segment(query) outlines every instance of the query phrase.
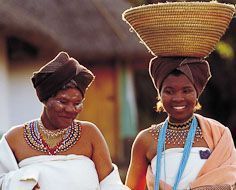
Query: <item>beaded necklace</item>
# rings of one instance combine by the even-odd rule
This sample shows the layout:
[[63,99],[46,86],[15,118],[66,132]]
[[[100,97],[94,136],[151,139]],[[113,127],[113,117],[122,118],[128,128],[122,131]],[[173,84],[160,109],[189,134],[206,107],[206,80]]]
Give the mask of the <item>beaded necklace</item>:
[[193,119],[193,116],[185,122],[183,123],[173,123],[169,121],[168,122],[168,128],[171,129],[179,129],[184,130],[185,129],[189,129]]
[[[181,179],[183,173],[188,160],[189,156],[191,150],[195,135],[196,129],[198,125],[196,117],[194,117],[192,121],[191,125],[186,141],[184,148],[182,157],[181,161],[177,174],[175,182],[173,188],[173,190],[177,190],[177,188]],[[161,164],[162,152],[165,151],[165,144],[166,132],[168,125],[168,117],[165,122],[164,121],[163,126],[160,131],[158,139],[159,139],[157,149],[157,153],[156,166],[155,183],[154,188],[155,190],[159,190],[160,176],[161,168]]]
[[38,120],[38,127],[39,133],[40,133],[42,138],[47,144],[50,148],[53,148],[54,147],[63,140],[63,138],[68,130],[68,128],[54,130],[52,131],[53,130],[48,130],[43,124],[41,120]]
[[[180,145],[180,144],[184,145],[189,132],[190,127],[193,117],[192,118],[183,124],[176,124],[170,123],[168,120],[168,126],[166,130],[166,134],[165,141],[166,144],[176,144]],[[151,127],[149,131],[151,133],[155,140],[158,140],[158,136],[162,127],[162,125],[155,125]],[[193,144],[194,143],[197,141],[197,142],[201,139],[203,138],[202,131],[199,125],[198,125],[196,129],[194,140]]]
[[[24,129],[24,137],[28,145],[34,149],[48,154],[50,155],[54,155],[60,152],[62,152],[66,151],[74,145],[79,139],[81,135],[81,126],[77,122],[73,122],[72,125],[65,130],[64,135],[62,132],[61,140],[60,140],[55,144],[56,143],[52,144],[47,140],[51,138],[44,138],[47,136],[44,134],[45,130],[42,134],[42,130],[40,127],[40,122],[39,120],[35,120],[25,124]],[[55,136],[54,134],[53,137],[60,137],[59,135]],[[57,130],[56,134],[59,131]],[[45,134],[49,134],[51,133],[47,133]]]
[[49,130],[46,128],[45,127],[40,119],[39,121],[38,119],[38,127],[42,132],[43,133],[47,136],[52,138],[63,135],[67,132],[68,128],[53,130],[54,131],[50,130]]

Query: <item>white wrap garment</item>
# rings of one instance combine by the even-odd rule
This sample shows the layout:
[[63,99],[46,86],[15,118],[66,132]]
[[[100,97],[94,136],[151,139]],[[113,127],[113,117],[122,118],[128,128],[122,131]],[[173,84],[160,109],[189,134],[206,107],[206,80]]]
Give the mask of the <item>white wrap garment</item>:
[[98,177],[94,162],[89,158],[85,156],[81,155],[76,155],[72,154],[68,155],[60,155],[52,156],[46,155],[36,156],[22,160],[18,165],[13,154],[5,138],[3,136],[0,143],[0,184],[1,190],[32,190],[34,186],[38,183],[40,187],[40,190],[54,190],[52,189],[63,190],[67,189],[71,190],[129,190],[129,188],[123,185],[119,175],[118,169],[116,165],[114,165],[114,170],[104,179],[99,183]]
[[[174,185],[179,166],[182,158],[183,152],[183,148],[172,148],[166,150],[162,153],[161,168],[160,179],[171,186],[173,186]],[[178,186],[178,190],[188,189],[191,182],[195,180],[198,174],[202,167],[205,163],[207,159],[201,159],[200,155],[200,151],[205,151],[210,149],[203,147],[193,147],[191,150],[187,164],[182,176],[180,182]],[[152,159],[151,164],[151,173],[154,174],[156,173],[156,156]],[[149,187],[150,190],[154,188],[153,187]],[[150,167],[148,171],[149,173],[150,171]],[[146,180],[149,181],[149,179]]]

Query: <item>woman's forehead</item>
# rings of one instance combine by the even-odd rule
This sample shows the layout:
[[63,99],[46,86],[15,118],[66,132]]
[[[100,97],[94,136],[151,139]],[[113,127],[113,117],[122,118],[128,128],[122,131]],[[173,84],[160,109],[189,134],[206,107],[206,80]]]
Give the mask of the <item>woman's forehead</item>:
[[187,86],[191,87],[195,86],[193,84],[187,76],[183,74],[176,75],[170,74],[172,75],[168,75],[164,81],[163,80],[162,88],[168,86]]
[[69,89],[65,89],[58,91],[58,92],[55,97],[56,98],[62,98],[73,99],[77,98],[75,99],[83,99],[82,93],[76,88],[67,88]]

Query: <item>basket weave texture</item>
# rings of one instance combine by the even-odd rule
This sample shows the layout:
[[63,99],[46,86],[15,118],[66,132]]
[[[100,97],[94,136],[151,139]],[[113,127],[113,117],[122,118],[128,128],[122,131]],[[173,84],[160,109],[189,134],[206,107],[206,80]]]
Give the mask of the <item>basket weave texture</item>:
[[174,2],[170,3],[162,3],[146,5],[133,8],[126,10],[121,17],[130,25],[132,30],[136,32],[141,41],[153,55],[162,57],[171,56],[207,57],[214,49],[216,44],[224,34],[235,12],[235,6],[230,4],[226,4],[214,2]]

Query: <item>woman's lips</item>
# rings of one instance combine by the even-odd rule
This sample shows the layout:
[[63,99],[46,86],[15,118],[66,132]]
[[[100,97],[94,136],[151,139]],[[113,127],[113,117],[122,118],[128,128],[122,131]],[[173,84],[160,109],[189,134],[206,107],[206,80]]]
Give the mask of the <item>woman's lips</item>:
[[173,106],[173,110],[174,109],[179,111],[182,110],[186,108],[186,106]]

